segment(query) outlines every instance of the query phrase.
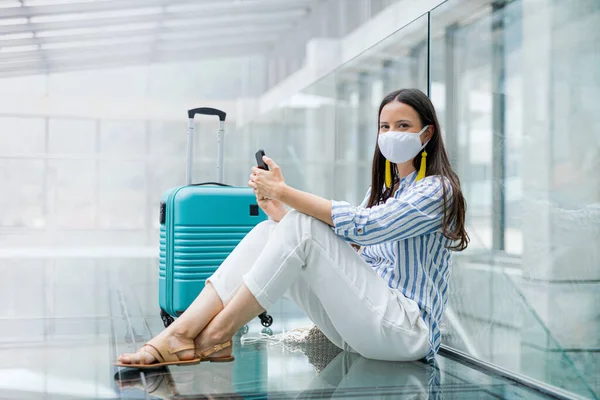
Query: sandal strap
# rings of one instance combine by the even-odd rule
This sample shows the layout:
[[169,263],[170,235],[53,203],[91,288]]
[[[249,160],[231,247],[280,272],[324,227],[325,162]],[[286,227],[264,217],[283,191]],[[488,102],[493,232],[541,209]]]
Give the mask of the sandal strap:
[[142,350],[152,355],[157,361],[161,363],[166,361],[165,358],[157,347],[150,343],[147,343],[143,346],[149,348]]
[[200,352],[199,356],[203,358],[205,358],[216,352],[220,351],[231,346],[232,345],[232,341],[230,340],[224,343],[215,345],[208,348]]
[[195,345],[193,341],[189,344],[185,344],[175,348],[171,348],[167,340],[153,340],[145,344],[146,348],[145,351],[153,356],[159,363],[170,362],[174,362],[179,361],[179,357],[175,354],[182,351],[189,350],[195,350]]
[[187,345],[183,345],[179,347],[172,349],[169,350],[169,354],[171,354],[172,355],[182,351],[191,350],[195,350],[195,345],[193,341],[192,343]]

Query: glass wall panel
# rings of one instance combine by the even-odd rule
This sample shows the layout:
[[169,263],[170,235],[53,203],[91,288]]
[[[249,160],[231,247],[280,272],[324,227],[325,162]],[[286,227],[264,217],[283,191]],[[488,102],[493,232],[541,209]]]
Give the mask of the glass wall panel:
[[[41,118],[3,117],[0,120],[0,185],[3,194],[0,198],[0,208],[4,210],[0,216],[0,227],[21,228],[41,228],[45,226],[44,181],[44,161],[30,157],[36,154],[44,154],[46,145],[46,120]],[[18,175],[15,171],[19,171]]]
[[437,63],[432,70],[432,98],[442,117],[449,152],[461,180],[468,207],[467,228],[473,242],[464,254],[456,254],[453,266],[452,294],[446,315],[444,340],[447,344],[514,371],[586,396],[600,393],[596,373],[590,372],[599,365],[595,350],[600,343],[598,320],[600,256],[596,243],[600,243],[600,180],[597,175],[600,144],[598,137],[600,118],[591,105],[600,102],[600,49],[593,44],[599,37],[600,3],[582,0],[572,2],[520,0],[472,4],[450,1],[432,11],[432,59]]
[[45,131],[46,121],[42,118],[6,117],[0,117],[0,153],[2,157],[35,153],[39,154],[45,152],[45,142],[46,144]]
[[139,161],[107,160],[100,161],[99,165],[98,206],[96,227],[103,229],[144,229],[146,213],[146,186],[145,163]]
[[[30,159],[0,158],[0,182],[2,195],[0,195],[0,207],[3,211],[0,216],[0,227],[21,228],[43,228],[46,223],[44,209],[44,164],[42,160]],[[13,172],[19,170],[19,175]]]
[[291,179],[297,182],[298,187],[329,199],[333,196],[333,188],[330,183],[334,180],[333,169],[336,121],[335,94],[336,79],[335,74],[331,74],[295,95],[285,105],[285,111],[287,128],[285,132],[286,136],[284,155],[286,162],[286,177],[289,170],[292,174]]
[[378,130],[377,126],[379,105],[384,96],[397,89],[415,87],[427,93],[427,16],[424,15],[401,29],[372,48],[335,70],[336,80],[335,96],[336,100],[335,176],[333,184],[335,198],[357,204],[361,203],[370,184],[373,153]]
[[62,154],[90,155],[96,153],[97,149],[97,124],[95,120],[77,119],[51,118],[49,122],[49,142],[48,149],[49,153]]
[[52,159],[48,161],[46,176],[48,189],[46,194],[51,225],[60,229],[88,229],[95,228],[98,197],[96,183],[97,165],[95,160],[83,159]]
[[145,156],[147,152],[147,142],[146,123],[143,121],[116,121],[106,120],[100,122],[100,153],[104,156],[119,156],[134,157]]
[[186,138],[187,126],[185,121],[149,121],[149,155],[160,158],[165,157],[181,157],[186,154]]

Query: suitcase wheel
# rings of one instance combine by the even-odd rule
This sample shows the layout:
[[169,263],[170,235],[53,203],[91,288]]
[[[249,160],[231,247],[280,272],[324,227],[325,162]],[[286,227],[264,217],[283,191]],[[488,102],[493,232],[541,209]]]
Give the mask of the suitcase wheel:
[[273,318],[265,312],[259,315],[259,316],[262,325],[267,328],[271,326],[273,322]]
[[162,320],[165,327],[166,328],[171,325],[174,321],[174,318],[165,311],[162,308],[160,311],[160,315]]

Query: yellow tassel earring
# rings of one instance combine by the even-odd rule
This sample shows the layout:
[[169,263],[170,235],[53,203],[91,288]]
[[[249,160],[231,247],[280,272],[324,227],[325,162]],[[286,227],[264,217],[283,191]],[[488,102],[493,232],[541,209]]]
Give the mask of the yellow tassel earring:
[[427,152],[423,150],[422,157],[419,171],[416,178],[416,181],[418,181],[424,178],[426,173],[426,162]]
[[385,184],[387,188],[391,188],[392,183],[392,179],[391,164],[389,160],[386,160],[385,169]]

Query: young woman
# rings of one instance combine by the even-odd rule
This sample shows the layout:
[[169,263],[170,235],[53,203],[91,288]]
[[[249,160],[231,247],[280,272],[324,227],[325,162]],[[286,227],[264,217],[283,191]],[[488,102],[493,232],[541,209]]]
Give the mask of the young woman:
[[[248,185],[254,189],[259,205],[271,219],[254,228],[236,248],[208,281],[205,288],[185,313],[166,329],[135,353],[120,355],[117,365],[139,368],[152,368],[164,365],[196,363],[202,361],[232,361],[231,337],[245,324],[285,295],[294,300],[306,313],[318,328],[338,347],[373,359],[397,361],[433,358],[440,345],[440,324],[448,296],[452,250],[460,251],[466,248],[469,239],[464,227],[466,206],[457,175],[453,172],[443,145],[440,128],[433,105],[425,94],[416,89],[402,89],[383,98],[379,111],[378,136],[374,154],[371,187],[362,205],[357,207],[345,202],[332,201],[286,186],[281,170],[274,161],[265,156],[270,171],[253,168]],[[284,204],[295,210],[287,213]]]

